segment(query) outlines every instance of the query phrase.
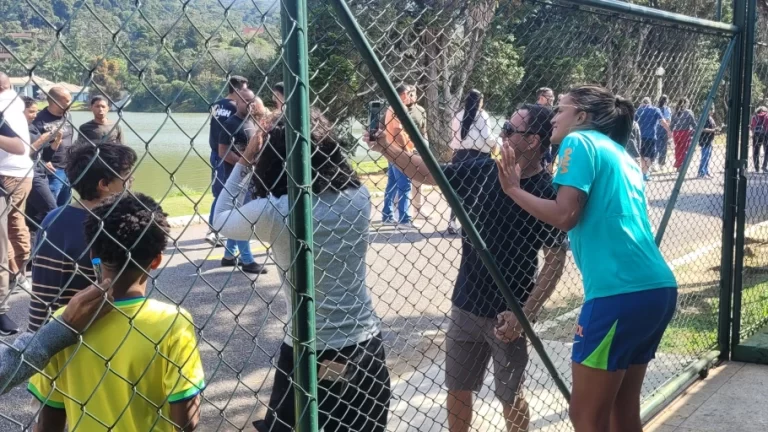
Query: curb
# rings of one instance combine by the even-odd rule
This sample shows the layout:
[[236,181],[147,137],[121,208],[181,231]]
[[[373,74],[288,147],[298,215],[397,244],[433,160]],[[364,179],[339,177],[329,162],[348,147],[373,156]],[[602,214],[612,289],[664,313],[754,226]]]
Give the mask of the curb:
[[192,225],[203,224],[207,224],[209,214],[196,214],[192,215],[173,217],[167,219],[167,220],[171,228],[183,228]]

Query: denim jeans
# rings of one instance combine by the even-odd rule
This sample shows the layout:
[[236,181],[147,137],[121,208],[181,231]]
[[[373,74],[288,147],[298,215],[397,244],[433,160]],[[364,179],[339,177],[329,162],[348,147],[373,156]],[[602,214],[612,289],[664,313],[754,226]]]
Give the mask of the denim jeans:
[[701,157],[699,170],[697,175],[702,176],[709,175],[709,164],[711,156],[712,150],[712,144],[708,144],[701,147]]
[[52,194],[56,202],[57,206],[67,205],[71,197],[71,189],[69,185],[65,171],[63,168],[56,168],[54,173],[47,172],[49,186]]
[[[234,258],[239,253],[239,261],[245,264],[250,264],[256,262],[252,254],[250,244],[250,240],[237,240],[227,239],[225,245],[225,250],[224,257],[228,259]],[[245,199],[244,204],[251,201],[249,193]]]
[[408,177],[394,165],[390,165],[388,169],[388,179],[384,195],[384,201],[382,213],[382,219],[385,223],[394,221],[394,200],[399,197],[398,203],[399,223],[407,223],[411,222],[410,207],[411,196],[410,195],[412,186],[410,178]]
[[219,195],[223,189],[225,179],[222,161],[217,152],[212,151],[209,159],[212,169],[211,179],[212,183],[212,193],[214,197],[214,201],[212,203],[209,215],[209,225],[213,226],[213,221],[216,203]]

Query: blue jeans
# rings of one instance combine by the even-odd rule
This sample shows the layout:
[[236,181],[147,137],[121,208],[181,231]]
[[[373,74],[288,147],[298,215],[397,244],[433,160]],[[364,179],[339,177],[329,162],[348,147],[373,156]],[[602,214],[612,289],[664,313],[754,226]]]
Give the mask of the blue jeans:
[[213,225],[213,221],[216,203],[219,195],[224,187],[225,176],[222,161],[217,152],[212,151],[209,159],[212,169],[211,179],[212,183],[212,193],[214,197],[214,201],[212,203],[208,221],[211,226]]
[[62,206],[67,204],[71,197],[71,189],[69,185],[65,171],[63,168],[56,168],[54,173],[47,173],[49,187],[53,196],[56,201],[57,206]]
[[[244,264],[250,264],[256,262],[252,254],[250,246],[250,240],[240,240],[226,239],[224,258],[231,259],[235,257],[239,253],[239,260]],[[248,193],[244,201],[244,204],[251,201],[250,193]],[[214,205],[215,207],[215,200]]]
[[701,157],[699,170],[697,175],[702,176],[709,175],[709,163],[711,158],[712,148],[712,144],[708,144],[701,147]]
[[388,179],[384,195],[384,203],[382,213],[382,219],[385,223],[394,221],[393,212],[394,202],[397,197],[399,197],[398,205],[399,223],[410,223],[411,219],[410,213],[411,191],[412,186],[411,181],[403,172],[393,165],[389,165],[388,172]]

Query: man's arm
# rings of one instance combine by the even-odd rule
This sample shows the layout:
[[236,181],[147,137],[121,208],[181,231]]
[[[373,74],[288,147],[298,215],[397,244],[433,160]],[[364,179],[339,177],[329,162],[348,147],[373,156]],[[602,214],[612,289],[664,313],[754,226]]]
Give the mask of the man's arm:
[[197,395],[189,400],[172,403],[170,404],[171,412],[171,420],[177,425],[181,427],[177,430],[185,432],[194,431],[198,426],[200,414],[200,399],[199,395]]
[[[61,322],[56,318],[46,324],[36,333],[26,333],[18,337],[12,346],[0,345],[0,390],[4,393],[31,377],[39,370],[44,368],[53,356],[63,349],[77,342],[77,332],[84,331],[88,324],[93,320],[99,319],[112,309],[105,301],[111,300],[111,296],[106,296],[100,288],[92,286],[74,295],[61,317]],[[111,282],[106,280],[102,283],[106,286]]]
[[370,141],[366,131],[364,138],[372,148],[372,150],[380,152],[390,163],[395,165],[408,177],[412,180],[422,184],[435,185],[436,183],[421,157],[405,151],[405,147],[407,140],[403,134],[394,135],[394,143],[387,138],[388,133],[380,133],[374,142]]
[[536,319],[542,307],[551,296],[555,289],[562,275],[566,258],[566,248],[562,244],[554,247],[545,247],[542,249],[544,257],[544,262],[541,271],[538,276],[535,286],[523,308],[527,318],[532,321]]
[[[562,245],[553,247],[543,247],[544,263],[534,288],[524,306],[523,311],[528,320],[532,323],[536,320],[541,309],[554,291],[563,272],[566,254],[566,248]],[[506,343],[512,342],[523,335],[523,329],[516,317],[511,311],[504,311],[497,316],[498,324],[494,331],[497,338]]]
[[218,148],[219,157],[228,163],[233,165],[237,164],[240,159],[240,156],[230,149],[231,146],[227,144],[223,144],[219,143]]
[[23,155],[25,150],[25,144],[15,131],[11,128],[7,122],[0,115],[0,149],[5,151],[8,153],[16,155]]
[[0,389],[5,393],[28,379],[47,364],[54,355],[63,349],[77,342],[77,335],[60,322],[53,320],[41,328],[37,333],[25,333],[18,337],[11,346],[0,345]]
[[55,408],[45,405],[44,404],[34,430],[36,432],[62,432],[65,430],[66,422],[66,411],[63,409]]

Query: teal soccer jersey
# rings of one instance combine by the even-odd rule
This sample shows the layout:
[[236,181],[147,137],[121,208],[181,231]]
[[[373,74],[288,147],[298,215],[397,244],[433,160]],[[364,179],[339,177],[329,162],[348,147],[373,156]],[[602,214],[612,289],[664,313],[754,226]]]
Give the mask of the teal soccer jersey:
[[641,170],[625,149],[605,135],[596,131],[579,131],[570,133],[562,142],[559,152],[560,165],[553,181],[556,187],[569,186],[585,192],[588,198],[578,223],[569,233],[574,259],[584,277],[585,301],[597,298],[666,287],[676,287],[677,283],[673,274],[656,245],[648,218]]

